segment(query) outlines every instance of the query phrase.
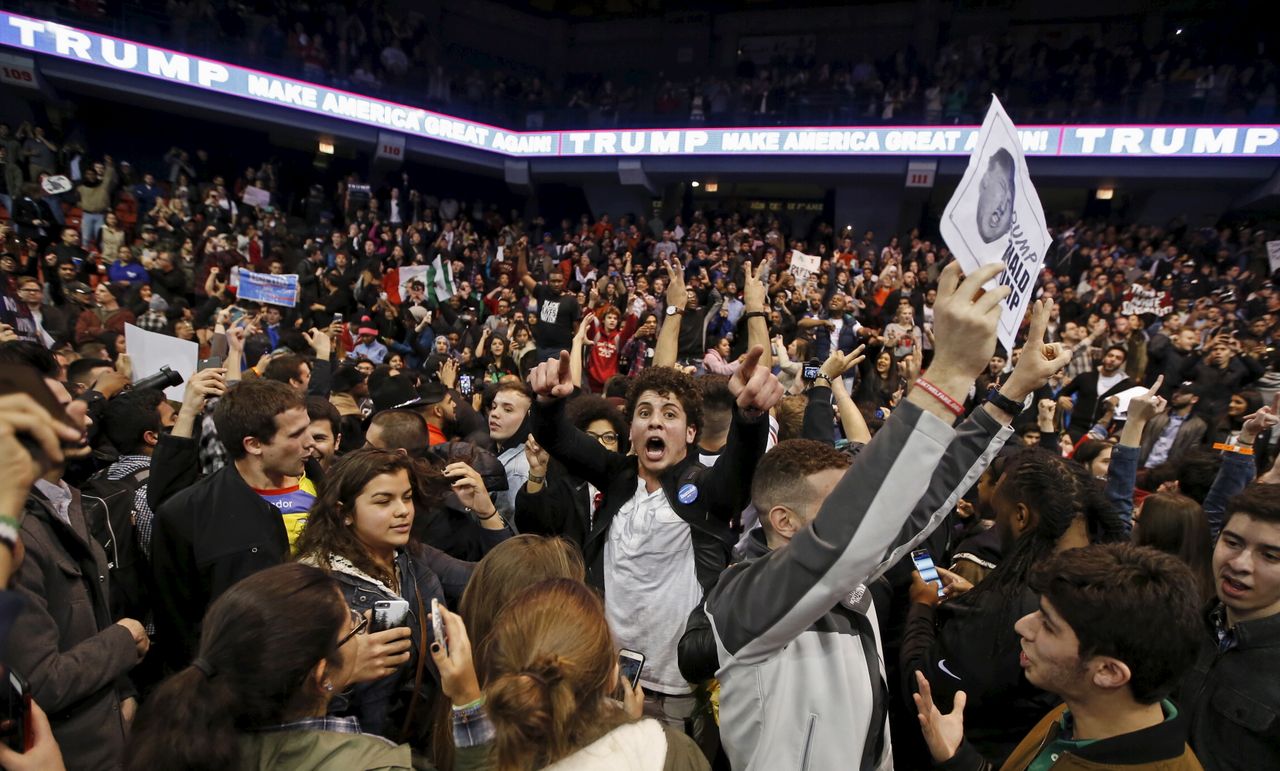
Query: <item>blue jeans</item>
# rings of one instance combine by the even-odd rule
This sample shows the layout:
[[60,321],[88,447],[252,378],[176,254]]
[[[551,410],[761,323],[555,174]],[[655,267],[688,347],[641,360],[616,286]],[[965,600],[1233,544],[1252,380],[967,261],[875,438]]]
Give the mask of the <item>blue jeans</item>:
[[82,214],[81,231],[82,248],[88,248],[95,243],[99,233],[103,226],[105,219],[105,213],[90,213],[86,212]]

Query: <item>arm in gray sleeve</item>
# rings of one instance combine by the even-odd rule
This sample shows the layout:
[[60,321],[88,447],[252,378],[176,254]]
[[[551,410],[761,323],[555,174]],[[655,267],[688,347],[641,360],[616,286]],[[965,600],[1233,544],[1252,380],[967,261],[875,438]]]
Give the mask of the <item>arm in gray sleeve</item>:
[[726,655],[748,664],[764,659],[794,639],[857,585],[873,580],[929,534],[977,479],[1012,432],[981,409],[955,429],[911,403],[904,401],[873,440],[862,451],[820,509],[813,524],[795,536],[787,547],[727,571],[705,603],[717,638]]

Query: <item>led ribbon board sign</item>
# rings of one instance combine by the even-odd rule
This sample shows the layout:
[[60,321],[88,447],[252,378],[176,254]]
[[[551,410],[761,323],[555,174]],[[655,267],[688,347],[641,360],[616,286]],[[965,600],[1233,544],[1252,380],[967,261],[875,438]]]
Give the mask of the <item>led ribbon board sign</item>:
[[[801,127],[528,132],[513,131],[324,86],[6,12],[0,11],[0,45],[131,73],[214,92],[513,157],[762,156],[968,156],[977,138],[978,126],[882,127]],[[1090,157],[1280,157],[1280,125],[1067,125],[1020,127],[1018,136],[1027,156]]]

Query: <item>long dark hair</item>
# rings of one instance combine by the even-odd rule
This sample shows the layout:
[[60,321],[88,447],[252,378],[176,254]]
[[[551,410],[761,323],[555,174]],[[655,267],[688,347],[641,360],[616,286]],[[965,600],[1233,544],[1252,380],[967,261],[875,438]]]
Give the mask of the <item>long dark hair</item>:
[[322,570],[299,564],[286,564],[263,570],[235,584],[215,601],[204,618],[198,658],[203,669],[191,665],[166,680],[144,704],[133,727],[125,762],[130,770],[165,769],[187,771],[211,771],[240,767],[238,734],[276,725],[324,705],[327,696],[314,687],[309,675],[322,660],[332,668],[340,666],[337,644],[350,617],[336,582]]
[[1028,448],[1010,460],[998,485],[997,495],[1004,496],[1012,504],[1023,504],[1037,516],[1034,526],[1018,538],[1007,554],[1003,555],[998,566],[971,591],[955,600],[955,604],[973,604],[988,593],[997,592],[1008,598],[1015,598],[1026,585],[1029,572],[1035,564],[1053,553],[1059,540],[1077,518],[1094,515],[1102,506],[1097,487],[1083,465],[1038,448]]
[[1145,498],[1142,504],[1140,517],[1134,520],[1133,543],[1139,546],[1149,546],[1179,558],[1190,567],[1199,587],[1201,599],[1207,602],[1215,593],[1212,575],[1212,544],[1207,519],[1201,506],[1194,500],[1179,493],[1156,493]]
[[355,502],[366,485],[377,476],[405,471],[414,490],[416,503],[419,488],[414,460],[397,452],[373,448],[363,448],[345,455],[332,466],[309,514],[307,525],[298,541],[298,558],[311,557],[317,564],[327,565],[331,556],[339,555],[350,561],[358,569],[390,586],[394,584],[394,578],[385,567],[379,566],[345,521],[349,517],[354,517]]

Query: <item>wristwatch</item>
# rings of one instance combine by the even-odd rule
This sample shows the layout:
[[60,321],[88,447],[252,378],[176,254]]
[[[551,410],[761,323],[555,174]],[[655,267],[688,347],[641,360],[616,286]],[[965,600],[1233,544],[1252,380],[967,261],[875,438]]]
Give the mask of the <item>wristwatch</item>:
[[1007,413],[1014,415],[1018,415],[1026,408],[1027,404],[1031,397],[1030,395],[1022,403],[1001,395],[996,387],[990,387],[987,393],[987,401],[997,408]]
[[665,308],[665,313],[667,316],[682,315],[685,313],[685,309],[679,308],[670,305]]

